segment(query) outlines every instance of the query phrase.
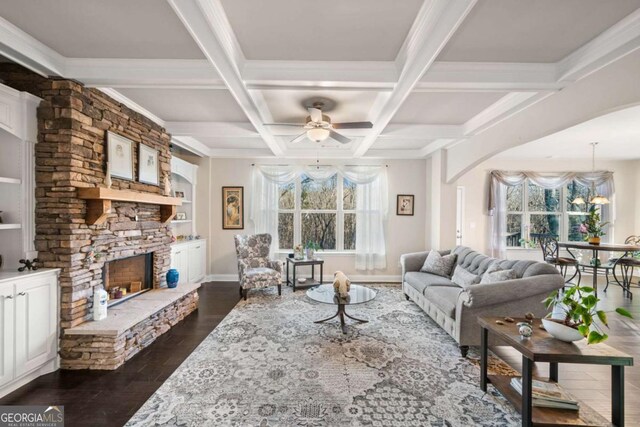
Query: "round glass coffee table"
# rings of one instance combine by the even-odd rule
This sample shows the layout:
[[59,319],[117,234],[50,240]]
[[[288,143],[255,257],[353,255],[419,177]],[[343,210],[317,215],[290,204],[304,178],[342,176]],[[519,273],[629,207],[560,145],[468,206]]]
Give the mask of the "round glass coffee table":
[[360,285],[351,284],[349,294],[346,298],[339,297],[335,292],[332,284],[327,284],[314,287],[307,290],[307,296],[313,300],[321,303],[337,305],[338,309],[336,314],[328,318],[316,321],[313,323],[322,323],[339,316],[342,331],[345,335],[347,332],[344,316],[356,321],[364,323],[368,322],[367,320],[359,319],[350,315],[345,312],[346,305],[353,305],[365,303],[374,299],[378,293],[374,290]]

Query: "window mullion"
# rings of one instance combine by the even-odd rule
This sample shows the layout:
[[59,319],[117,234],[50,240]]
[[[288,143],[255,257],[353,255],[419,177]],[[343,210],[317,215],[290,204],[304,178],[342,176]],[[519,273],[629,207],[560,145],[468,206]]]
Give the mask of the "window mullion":
[[336,249],[340,251],[344,251],[344,225],[343,204],[343,200],[344,180],[340,173],[338,173],[337,176],[336,206],[337,210],[336,215]]

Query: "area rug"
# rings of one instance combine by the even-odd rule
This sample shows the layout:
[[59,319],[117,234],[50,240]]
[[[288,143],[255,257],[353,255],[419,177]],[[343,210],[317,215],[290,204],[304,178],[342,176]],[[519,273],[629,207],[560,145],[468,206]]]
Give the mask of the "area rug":
[[377,297],[368,303],[347,308],[347,312],[371,322],[349,324],[348,334],[343,334],[336,319],[319,325],[312,322],[333,315],[337,307],[311,301],[303,291],[292,292],[288,287],[280,298],[274,289],[251,292],[247,301],[241,301],[234,309],[128,422],[129,426],[169,425],[174,426],[348,426],[503,426],[520,424],[520,417],[506,400],[493,390],[485,394],[479,388],[479,368],[470,361],[461,357],[456,342],[412,302],[406,301],[400,288],[392,286],[374,286],[378,291]]

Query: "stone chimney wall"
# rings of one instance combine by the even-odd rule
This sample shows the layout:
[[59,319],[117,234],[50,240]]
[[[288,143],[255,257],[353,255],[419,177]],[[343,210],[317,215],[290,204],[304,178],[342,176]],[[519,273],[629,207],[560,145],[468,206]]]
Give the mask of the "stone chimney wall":
[[[102,267],[106,261],[154,251],[154,287],[164,286],[164,276],[170,265],[171,232],[168,225],[161,224],[159,206],[146,204],[114,202],[112,212],[104,224],[88,226],[85,222],[86,201],[77,198],[76,187],[104,187],[106,164],[106,133],[110,131],[134,141],[134,178],[138,176],[137,164],[138,146],[141,142],[159,151],[160,175],[160,187],[114,178],[112,188],[125,189],[149,193],[162,194],[162,179],[170,173],[170,136],[162,127],[96,89],[86,87],[75,81],[42,77],[14,64],[0,64],[0,78],[7,85],[33,94],[43,99],[38,111],[38,143],[36,147],[36,246],[42,266],[63,269],[60,275],[61,297],[61,329],[73,327],[91,319],[93,289],[102,285]],[[95,258],[88,256],[93,250]]]

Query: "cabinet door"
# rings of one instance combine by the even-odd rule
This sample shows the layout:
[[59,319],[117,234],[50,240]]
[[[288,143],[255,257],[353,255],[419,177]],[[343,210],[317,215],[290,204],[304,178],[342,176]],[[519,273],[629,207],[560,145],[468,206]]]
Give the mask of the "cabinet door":
[[182,247],[172,249],[171,268],[175,268],[179,273],[179,279],[178,284],[180,285],[188,283],[189,275],[189,265],[188,258],[189,252],[187,247],[181,246]]
[[56,357],[57,339],[57,280],[55,276],[40,276],[23,281],[16,282],[15,297],[16,322],[15,333],[16,350],[15,355],[16,376],[22,375],[39,367],[48,361]]
[[0,320],[2,323],[0,330],[0,356],[2,359],[0,362],[0,387],[14,378],[14,329],[15,325],[14,318],[14,288],[13,284],[7,284],[0,288]]
[[204,279],[205,274],[204,269],[204,259],[203,254],[206,249],[203,243],[197,243],[189,248],[189,283],[193,283],[198,282]]

